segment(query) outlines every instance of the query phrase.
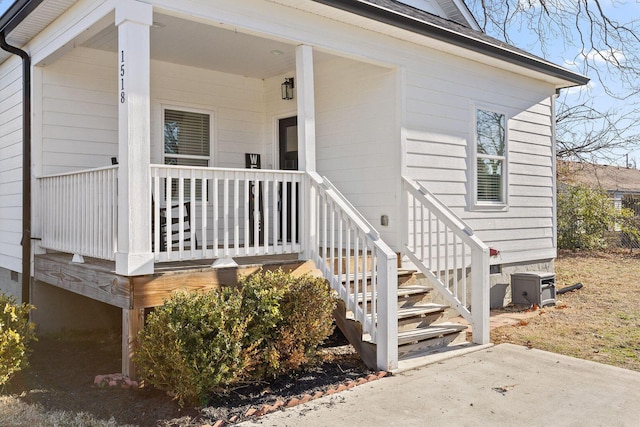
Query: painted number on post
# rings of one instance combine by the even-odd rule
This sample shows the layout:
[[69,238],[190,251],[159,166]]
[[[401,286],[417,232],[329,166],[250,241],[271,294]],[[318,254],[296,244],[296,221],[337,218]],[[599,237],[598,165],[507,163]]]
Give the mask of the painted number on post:
[[125,69],[125,65],[124,52],[122,49],[121,53],[120,64],[120,69],[119,73],[120,77],[120,103],[124,103],[125,101],[125,88],[124,83]]

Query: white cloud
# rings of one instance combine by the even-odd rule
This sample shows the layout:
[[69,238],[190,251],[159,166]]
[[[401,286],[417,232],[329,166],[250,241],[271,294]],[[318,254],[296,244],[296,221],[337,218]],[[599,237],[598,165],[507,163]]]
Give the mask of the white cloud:
[[581,65],[579,61],[574,60],[564,59],[563,61],[563,65],[568,68],[574,69],[575,70],[579,70],[581,69]]
[[567,95],[568,96],[582,95],[583,94],[587,92],[589,92],[596,87],[595,83],[593,81],[589,81],[586,85],[572,87],[564,89],[562,89],[562,93]]
[[592,50],[587,53],[582,52],[581,55],[584,59],[597,63],[610,63],[612,64],[623,63],[626,59],[622,51],[615,49],[610,50],[600,50],[602,51]]
[[532,8],[536,8],[540,6],[540,4],[539,0],[518,0],[518,5],[520,9],[526,10]]

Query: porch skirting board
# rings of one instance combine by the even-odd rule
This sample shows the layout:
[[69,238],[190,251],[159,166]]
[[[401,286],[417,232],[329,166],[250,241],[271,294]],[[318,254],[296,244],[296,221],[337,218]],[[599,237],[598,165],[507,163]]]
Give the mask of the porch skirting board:
[[298,260],[297,254],[238,258],[236,267],[211,268],[212,260],[187,261],[156,264],[155,273],[137,276],[124,276],[115,273],[115,262],[85,257],[85,264],[72,263],[72,255],[65,253],[49,253],[35,256],[35,279],[40,281],[107,304],[128,310],[148,308],[158,306],[176,292],[203,291],[219,288],[226,285],[235,286],[242,277],[252,274],[260,269],[271,270],[281,268],[285,271],[300,275],[317,271],[312,261]]
[[50,253],[35,256],[34,279],[98,301],[121,308],[130,309],[131,294],[131,288],[128,278],[115,274],[115,263],[86,257],[84,264],[72,263],[72,255],[64,253]]

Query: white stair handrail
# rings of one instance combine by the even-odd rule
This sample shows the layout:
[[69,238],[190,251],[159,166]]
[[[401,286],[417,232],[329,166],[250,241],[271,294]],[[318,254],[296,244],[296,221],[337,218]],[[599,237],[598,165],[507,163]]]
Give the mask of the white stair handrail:
[[[489,249],[474,233],[473,229],[460,218],[422,185],[407,177],[403,177],[403,186],[406,192],[407,208],[413,210],[414,218],[407,217],[407,221],[413,220],[414,232],[408,234],[413,237],[413,245],[405,244],[405,254],[455,309],[472,324],[473,332],[473,342],[481,344],[489,343]],[[470,266],[471,282],[471,304],[466,304],[467,284],[467,270]],[[428,247],[426,256],[424,246]]]
[[[309,186],[307,207],[311,212],[305,217],[314,219],[315,223],[310,224],[305,245],[311,248],[311,255],[318,268],[354,315],[356,320],[362,325],[363,331],[376,345],[378,369],[388,370],[397,368],[398,358],[397,289],[397,255],[381,238],[379,234],[371,225],[348,201],[328,179],[313,172],[307,172]],[[372,295],[371,302],[366,301],[367,286],[370,286]]]
[[354,218],[358,218],[361,223],[361,227],[368,230],[367,232],[374,241],[380,239],[380,234],[348,200],[339,191],[324,175],[320,178],[318,174],[314,172],[310,172],[311,175],[316,175],[315,178],[320,180],[320,185],[328,191],[335,195],[335,199],[344,205],[346,211],[350,211]]
[[[421,198],[424,204],[430,207],[431,210],[443,213],[442,220],[445,223],[454,230],[462,230],[468,236],[474,236],[474,232],[472,228],[458,217],[452,210],[445,205],[431,193],[421,184],[404,176],[403,179],[407,189],[416,196]],[[482,241],[476,238],[472,242],[479,247],[483,245]]]

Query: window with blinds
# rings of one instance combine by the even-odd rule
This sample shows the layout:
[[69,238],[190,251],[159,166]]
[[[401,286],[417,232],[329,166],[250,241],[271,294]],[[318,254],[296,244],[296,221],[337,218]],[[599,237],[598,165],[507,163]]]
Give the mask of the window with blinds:
[[[164,163],[170,165],[199,166],[209,166],[210,156],[210,144],[211,126],[209,114],[195,112],[164,109]],[[185,200],[191,199],[189,180],[185,180],[184,187]],[[201,183],[196,181],[196,199],[201,200]],[[172,182],[172,192],[175,199],[178,195],[178,182]]]
[[492,111],[477,109],[476,114],[476,135],[477,155],[476,194],[478,202],[505,203],[505,166],[506,118],[504,114]]

